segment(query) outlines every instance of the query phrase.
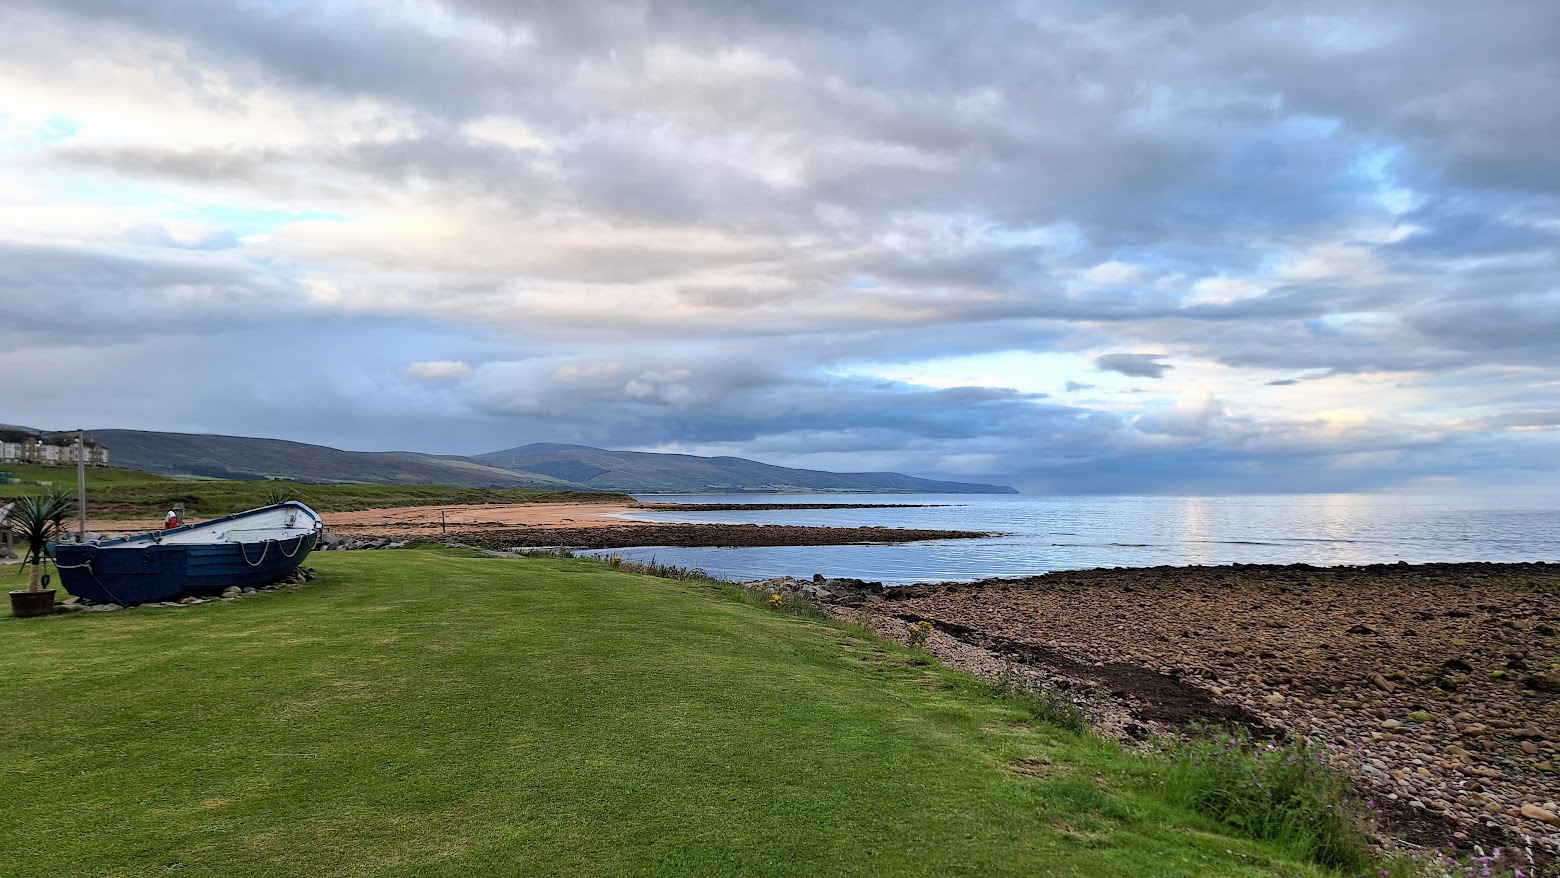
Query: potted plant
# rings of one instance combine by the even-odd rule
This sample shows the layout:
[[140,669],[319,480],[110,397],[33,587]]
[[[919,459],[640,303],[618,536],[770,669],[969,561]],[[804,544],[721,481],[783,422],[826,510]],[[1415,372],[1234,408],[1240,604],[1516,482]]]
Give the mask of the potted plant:
[[61,492],[42,495],[24,496],[13,503],[6,521],[7,526],[25,543],[27,552],[23,560],[29,571],[28,589],[9,591],[14,616],[21,617],[46,615],[53,612],[55,590],[41,588],[42,565],[46,554],[48,542],[63,534],[63,523],[70,509],[71,499]]

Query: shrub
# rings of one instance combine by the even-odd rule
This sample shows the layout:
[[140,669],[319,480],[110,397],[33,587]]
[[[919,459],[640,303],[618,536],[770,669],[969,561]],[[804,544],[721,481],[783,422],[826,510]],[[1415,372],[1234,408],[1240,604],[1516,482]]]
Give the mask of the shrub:
[[1433,850],[1425,855],[1416,854],[1400,858],[1391,864],[1392,869],[1386,872],[1394,878],[1465,878],[1535,878],[1531,851],[1525,851],[1526,856],[1517,859],[1526,859],[1529,865],[1525,868],[1509,860],[1501,848],[1495,848],[1488,854],[1475,844],[1471,852],[1461,853],[1450,843],[1444,848]]
[[1169,762],[1166,779],[1170,794],[1190,807],[1259,840],[1280,842],[1325,867],[1354,872],[1371,865],[1367,814],[1343,777],[1322,762],[1314,751],[1303,746],[1253,741],[1245,730],[1225,732],[1202,729],[1166,744],[1165,755]]
[[1051,684],[1016,672],[1012,660],[1005,660],[1002,675],[992,684],[996,695],[1016,702],[1035,719],[1077,733],[1082,733],[1091,729],[1098,718],[1086,703],[1082,703]]
[[29,572],[28,591],[39,592],[41,568],[47,554],[47,543],[62,536],[65,531],[64,520],[71,510],[72,502],[64,492],[51,492],[43,495],[22,496],[12,503],[5,525],[19,537],[26,549],[23,561]]

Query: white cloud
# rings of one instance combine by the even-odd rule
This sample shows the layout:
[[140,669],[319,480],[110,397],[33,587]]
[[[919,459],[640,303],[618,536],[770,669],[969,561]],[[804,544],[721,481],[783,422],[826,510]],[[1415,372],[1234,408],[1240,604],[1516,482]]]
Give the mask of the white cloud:
[[473,376],[474,371],[470,365],[461,361],[440,360],[412,363],[402,369],[402,375],[428,381],[452,381],[468,379]]

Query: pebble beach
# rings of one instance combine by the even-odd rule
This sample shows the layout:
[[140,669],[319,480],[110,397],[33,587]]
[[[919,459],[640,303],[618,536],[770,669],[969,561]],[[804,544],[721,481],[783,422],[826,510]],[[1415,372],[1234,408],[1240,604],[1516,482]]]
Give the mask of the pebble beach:
[[[1015,663],[1108,701],[1100,711],[1118,732],[1172,734],[1186,721],[1231,722],[1278,733],[1322,747],[1377,802],[1387,827],[1414,847],[1477,843],[1531,853],[1542,864],[1560,852],[1560,640],[1560,565],[1478,563],[1344,567],[1273,566],[1171,567],[1064,572],[1023,580],[910,588],[875,598],[880,624],[892,633],[909,621],[930,620],[949,659],[991,676],[999,663],[1007,674]],[[1168,718],[1156,701],[1185,702]]]

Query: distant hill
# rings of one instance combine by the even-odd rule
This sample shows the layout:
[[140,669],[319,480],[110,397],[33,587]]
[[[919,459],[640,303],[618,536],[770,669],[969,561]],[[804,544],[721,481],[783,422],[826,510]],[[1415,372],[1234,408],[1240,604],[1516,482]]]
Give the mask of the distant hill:
[[781,467],[735,457],[703,457],[691,455],[612,451],[585,446],[540,443],[479,455],[475,459],[515,471],[556,478],[594,489],[638,493],[754,493],[783,492],[918,493],[958,493],[1007,494],[1018,493],[1010,487],[923,479],[896,473],[837,473]]
[[277,439],[110,429],[87,430],[88,437],[107,446],[112,465],[167,475],[241,480],[275,478],[321,483],[360,483],[394,485],[431,484],[465,487],[643,493],[1018,493],[1010,487],[923,479],[896,473],[835,473],[775,466],[741,458],[612,451],[585,446],[539,443],[469,458],[408,452],[357,452]]
[[87,431],[89,437],[106,445],[113,465],[171,475],[185,475],[229,479],[283,478],[311,482],[352,482],[378,484],[430,484],[490,488],[579,489],[577,485],[543,474],[517,472],[462,457],[432,455],[410,452],[352,452],[316,445],[271,439],[107,429]]

